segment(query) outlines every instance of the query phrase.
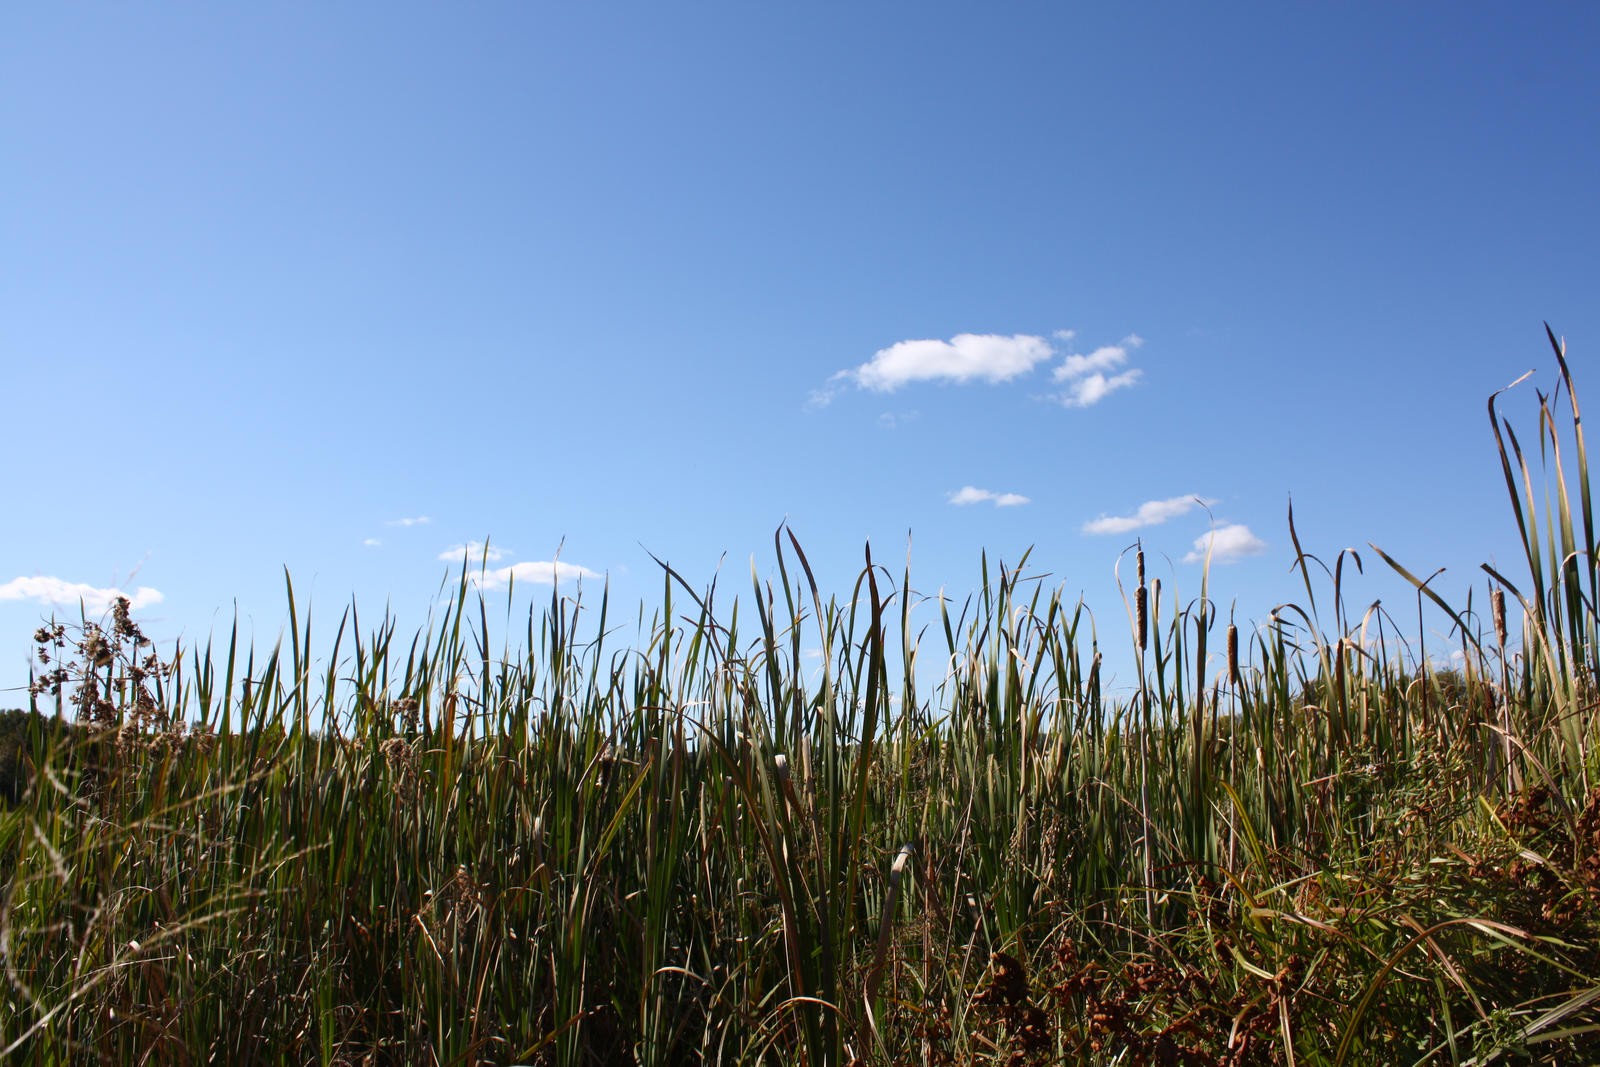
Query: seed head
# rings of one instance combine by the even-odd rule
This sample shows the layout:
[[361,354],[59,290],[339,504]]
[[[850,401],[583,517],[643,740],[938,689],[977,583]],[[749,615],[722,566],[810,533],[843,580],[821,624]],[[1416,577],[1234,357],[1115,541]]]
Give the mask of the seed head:
[[1238,631],[1236,625],[1230,624],[1227,631],[1227,653],[1230,684],[1237,689],[1240,682],[1240,676],[1238,646]]
[[1148,591],[1142,583],[1136,590],[1135,597],[1135,607],[1138,649],[1142,653],[1146,650],[1148,635],[1148,612],[1147,603]]
[[86,661],[95,667],[105,667],[113,662],[114,656],[110,643],[106,640],[99,628],[92,626],[85,627],[85,635],[79,646]]
[[397,798],[415,798],[418,782],[417,754],[414,746],[403,737],[391,737],[380,744],[379,748],[393,775],[392,788]]

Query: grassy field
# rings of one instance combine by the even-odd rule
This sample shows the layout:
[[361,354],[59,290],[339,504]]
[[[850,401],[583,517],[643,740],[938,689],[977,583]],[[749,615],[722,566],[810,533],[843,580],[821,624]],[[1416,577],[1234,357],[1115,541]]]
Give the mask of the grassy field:
[[103,627],[44,628],[35,718],[13,717],[0,747],[3,793],[0,1056],[6,1063],[1071,1064],[1590,1064],[1600,1062],[1600,812],[1596,680],[1600,569],[1577,403],[1564,360],[1529,449],[1489,407],[1526,556],[1523,574],[1487,573],[1484,603],[1448,606],[1450,649],[1405,644],[1416,622],[1350,606],[1341,587],[1352,558],[1301,554],[1297,598],[1258,628],[1234,628],[1205,595],[1180,604],[1129,557],[1130,619],[1099,634],[1136,652],[1142,677],[1131,700],[1105,695],[1089,614],[1011,569],[983,570],[980,596],[913,632],[908,577],[868,563],[846,597],[817,590],[799,542],[778,532],[779,579],[730,600],[665,571],[661,606],[618,625],[612,605],[553,600],[515,632],[496,635],[465,574],[442,616],[413,638],[349,612],[316,641],[290,590],[287,642],[268,653],[220,642],[159,658],[122,607]]

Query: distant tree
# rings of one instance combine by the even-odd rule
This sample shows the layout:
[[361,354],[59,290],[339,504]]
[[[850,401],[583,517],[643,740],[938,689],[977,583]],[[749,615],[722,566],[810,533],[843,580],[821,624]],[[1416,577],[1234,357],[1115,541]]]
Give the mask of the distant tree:
[[30,731],[34,731],[57,743],[69,737],[77,728],[50,715],[17,709],[0,710],[0,800],[11,806],[19,803],[30,783],[29,753],[31,748]]

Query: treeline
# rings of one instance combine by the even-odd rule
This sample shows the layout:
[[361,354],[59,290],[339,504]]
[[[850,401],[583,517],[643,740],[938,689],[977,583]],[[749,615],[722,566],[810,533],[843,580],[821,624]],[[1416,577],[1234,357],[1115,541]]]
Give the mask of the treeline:
[[67,741],[74,735],[82,732],[83,727],[54,717],[21,709],[0,710],[0,800],[10,805],[18,803],[26,791],[32,775],[30,754],[38,744],[52,745]]

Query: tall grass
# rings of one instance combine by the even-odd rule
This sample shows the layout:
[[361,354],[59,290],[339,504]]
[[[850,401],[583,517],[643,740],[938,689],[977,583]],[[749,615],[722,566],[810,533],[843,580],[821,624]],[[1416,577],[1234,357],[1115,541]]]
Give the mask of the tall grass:
[[593,607],[556,593],[514,633],[497,633],[465,567],[441,614],[407,642],[387,616],[366,627],[352,606],[320,647],[290,585],[287,641],[264,653],[228,640],[157,657],[122,608],[105,628],[44,629],[36,710],[84,722],[69,740],[38,724],[24,754],[32,784],[0,821],[0,951],[9,996],[0,1007],[0,1051],[17,1063],[1074,1063],[1300,1064],[1600,1062],[1600,799],[1594,794],[1597,564],[1582,428],[1564,353],[1552,335],[1562,376],[1555,396],[1538,396],[1542,484],[1492,398],[1489,411],[1530,573],[1488,576],[1514,607],[1502,638],[1469,604],[1459,612],[1374,545],[1375,552],[1448,615],[1461,666],[1440,670],[1425,639],[1376,604],[1357,613],[1346,600],[1347,551],[1325,566],[1290,529],[1303,596],[1254,629],[1226,621],[1206,591],[1184,603],[1138,571],[1128,633],[1140,677],[1131,701],[1104,692],[1096,620],[1016,567],[982,568],[980,592],[966,604],[924,600],[869,555],[848,598],[824,596],[793,533],[775,536],[776,578],[731,601],[664,566],[660,609],[619,625],[606,595]]

